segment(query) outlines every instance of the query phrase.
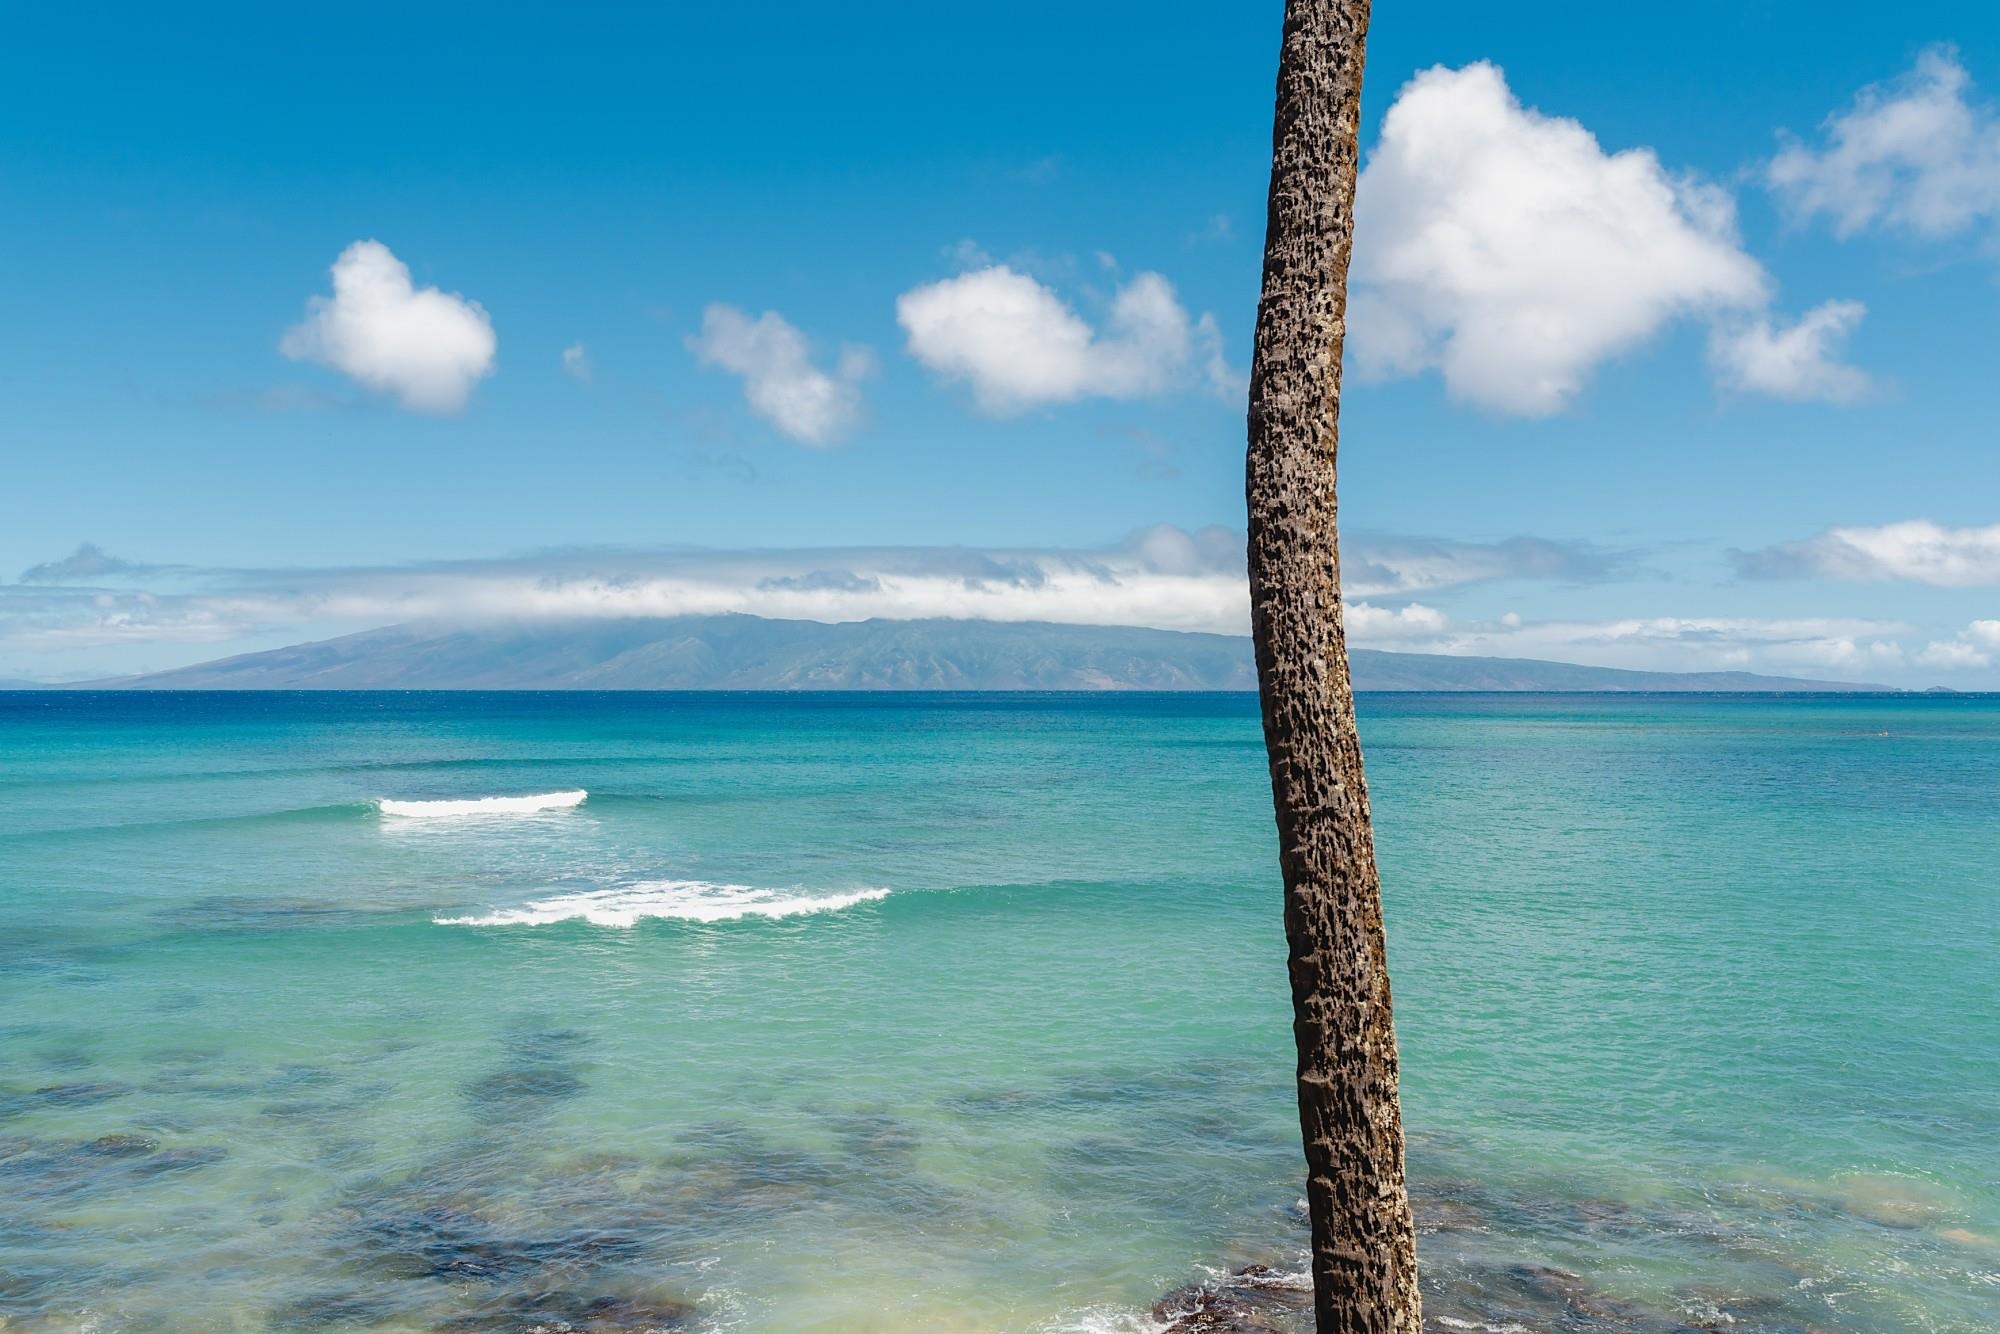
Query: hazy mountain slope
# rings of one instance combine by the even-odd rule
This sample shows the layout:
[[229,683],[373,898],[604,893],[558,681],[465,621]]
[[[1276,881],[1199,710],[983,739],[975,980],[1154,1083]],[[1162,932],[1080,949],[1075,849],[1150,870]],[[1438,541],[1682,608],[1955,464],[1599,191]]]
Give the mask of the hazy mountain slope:
[[[1244,690],[1256,686],[1250,642],[1242,637],[1122,627],[937,620],[826,624],[725,615],[681,618],[508,623],[474,626],[402,625],[102,684],[157,689],[901,689],[906,690],[1177,689]],[[1697,674],[1639,672],[1519,659],[1472,658],[1355,650],[1355,684],[1361,690],[1721,690],[1725,691],[1850,690],[1866,687],[1732,672]]]

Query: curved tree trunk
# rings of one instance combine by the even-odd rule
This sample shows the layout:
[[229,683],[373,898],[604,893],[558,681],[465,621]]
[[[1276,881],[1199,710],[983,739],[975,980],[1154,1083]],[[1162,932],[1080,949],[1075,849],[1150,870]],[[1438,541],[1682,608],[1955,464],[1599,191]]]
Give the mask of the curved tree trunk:
[[1253,627],[1279,840],[1298,1056],[1297,1088],[1307,1164],[1317,1322],[1320,1334],[1415,1334],[1421,1328],[1413,1224],[1406,1194],[1397,1061],[1378,880],[1344,638],[1336,534],[1335,467],[1341,362],[1358,152],[1358,120],[1369,0],[1288,0],[1279,67],[1265,258],[1250,391],[1247,487]]

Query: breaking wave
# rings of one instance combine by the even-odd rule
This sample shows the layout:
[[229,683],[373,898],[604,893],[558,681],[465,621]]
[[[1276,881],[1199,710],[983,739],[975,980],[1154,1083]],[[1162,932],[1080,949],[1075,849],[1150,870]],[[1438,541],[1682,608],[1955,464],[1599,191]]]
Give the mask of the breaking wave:
[[379,799],[376,804],[382,815],[408,818],[444,818],[474,816],[520,814],[578,806],[585,801],[588,792],[582,789],[522,796],[498,796],[482,798],[414,801]]
[[795,889],[779,890],[687,880],[657,880],[608,889],[561,894],[480,915],[434,918],[436,924],[480,927],[548,924],[579,919],[595,925],[629,928],[645,917],[700,922],[716,922],[751,917],[779,918],[834,911],[886,897],[890,891],[883,887],[817,894]]

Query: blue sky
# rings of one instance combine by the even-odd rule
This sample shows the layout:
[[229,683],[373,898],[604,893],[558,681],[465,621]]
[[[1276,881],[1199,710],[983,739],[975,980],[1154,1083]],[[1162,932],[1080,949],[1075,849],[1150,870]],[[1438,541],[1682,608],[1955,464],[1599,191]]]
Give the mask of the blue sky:
[[[12,12],[0,47],[1,579],[0,634],[0,677],[73,678],[182,663],[420,615],[620,614],[734,607],[774,614],[1047,616],[1228,630],[1240,622],[1242,400],[1259,266],[1279,5],[1214,5],[499,8],[474,22],[455,6]],[[1371,35],[1341,485],[1357,643],[1660,667],[1740,667],[1903,684],[2000,688],[2000,380],[1989,369],[2000,317],[2000,14],[1964,4],[1611,6],[1383,4]]]

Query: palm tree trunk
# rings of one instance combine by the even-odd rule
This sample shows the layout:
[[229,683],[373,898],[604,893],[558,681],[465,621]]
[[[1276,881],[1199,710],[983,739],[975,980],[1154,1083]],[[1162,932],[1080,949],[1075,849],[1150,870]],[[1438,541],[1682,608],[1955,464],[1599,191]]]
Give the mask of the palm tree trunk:
[[1406,1192],[1396,1050],[1377,869],[1344,638],[1337,552],[1335,474],[1340,377],[1358,152],[1358,120],[1369,0],[1287,0],[1279,65],[1264,269],[1250,391],[1247,490],[1252,619],[1280,850],[1298,1062],[1297,1088],[1306,1159],[1318,1334],[1416,1334],[1420,1327],[1414,1229]]

